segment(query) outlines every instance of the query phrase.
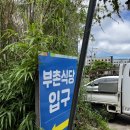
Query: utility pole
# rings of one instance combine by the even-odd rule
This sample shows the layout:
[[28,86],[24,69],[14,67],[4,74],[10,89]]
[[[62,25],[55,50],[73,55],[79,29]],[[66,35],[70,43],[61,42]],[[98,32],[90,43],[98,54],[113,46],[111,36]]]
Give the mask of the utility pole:
[[80,57],[78,67],[76,81],[74,92],[72,103],[72,104],[69,123],[68,130],[72,130],[73,128],[73,123],[75,114],[76,108],[78,97],[79,90],[82,76],[83,69],[86,57],[86,54],[88,46],[89,39],[91,27],[92,26],[92,22],[95,10],[96,2],[98,0],[90,0],[89,5],[88,12],[87,16],[85,29],[84,34],[82,46]]
[[99,49],[97,48],[92,47],[92,48],[93,49],[89,50],[90,54],[90,58],[91,58],[90,64],[94,63],[93,62],[93,56],[95,59],[96,55],[95,50]]

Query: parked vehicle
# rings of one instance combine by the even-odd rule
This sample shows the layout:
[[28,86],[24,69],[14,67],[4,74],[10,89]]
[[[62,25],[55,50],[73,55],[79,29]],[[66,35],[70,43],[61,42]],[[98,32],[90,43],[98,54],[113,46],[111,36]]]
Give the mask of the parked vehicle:
[[[109,84],[115,84],[115,87],[117,87],[119,76],[106,76],[104,77],[98,78],[92,81],[85,85],[84,86],[86,87],[87,91],[92,92],[97,92],[102,91],[103,88],[106,89],[107,92],[107,89],[111,89],[111,85]],[[106,87],[107,83],[109,86]],[[103,87],[102,89],[100,88]],[[105,90],[104,91],[105,93]]]
[[91,103],[98,104],[98,105],[100,104],[105,105],[108,112],[112,113],[116,113],[130,115],[130,63],[126,64],[121,64],[119,70],[119,76],[108,76],[99,78],[92,81],[86,85],[83,86],[86,88],[87,94],[85,94],[85,100]]

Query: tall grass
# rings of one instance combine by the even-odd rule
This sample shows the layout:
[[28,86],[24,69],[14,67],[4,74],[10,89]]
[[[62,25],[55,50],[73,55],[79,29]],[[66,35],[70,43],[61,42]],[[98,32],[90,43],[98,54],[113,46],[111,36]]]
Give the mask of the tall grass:
[[[82,86],[80,90],[79,96],[78,99],[78,103],[76,112],[76,116],[75,121],[74,130],[110,130],[108,126],[107,121],[105,118],[103,118],[100,112],[96,111],[92,108],[91,104],[85,101],[84,99],[84,95],[86,95],[87,94],[85,88]],[[88,80],[83,80],[84,83],[88,82]]]

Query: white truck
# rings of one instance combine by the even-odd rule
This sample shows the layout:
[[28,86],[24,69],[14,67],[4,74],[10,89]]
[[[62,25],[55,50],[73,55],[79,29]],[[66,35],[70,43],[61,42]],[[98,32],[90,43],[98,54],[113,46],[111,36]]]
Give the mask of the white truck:
[[130,63],[129,63],[125,65],[123,64],[121,64],[119,70],[119,76],[109,76],[100,78],[95,80],[91,82],[86,85],[85,86],[87,92],[88,93],[84,95],[86,101],[92,103],[96,104],[100,104],[105,105],[108,112],[112,113],[116,113],[130,115]]

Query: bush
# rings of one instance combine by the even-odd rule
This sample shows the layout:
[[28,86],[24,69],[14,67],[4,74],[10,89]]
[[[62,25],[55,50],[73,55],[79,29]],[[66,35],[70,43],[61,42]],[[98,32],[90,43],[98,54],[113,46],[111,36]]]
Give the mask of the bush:
[[100,114],[99,112],[93,110],[91,106],[92,105],[88,103],[83,100],[84,97],[83,96],[85,93],[85,91],[83,87],[82,86],[80,92],[79,96],[77,108],[76,112],[76,116],[74,126],[74,130],[96,130],[94,129],[101,130],[111,130],[108,127],[107,122]]

